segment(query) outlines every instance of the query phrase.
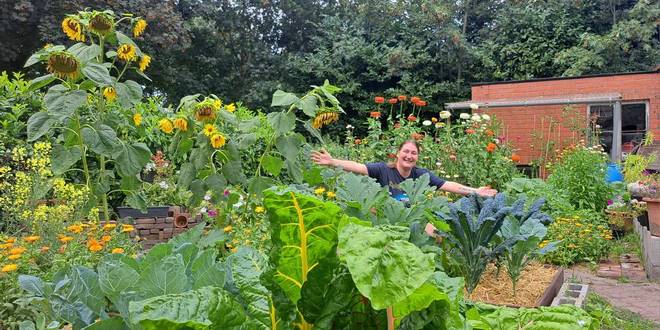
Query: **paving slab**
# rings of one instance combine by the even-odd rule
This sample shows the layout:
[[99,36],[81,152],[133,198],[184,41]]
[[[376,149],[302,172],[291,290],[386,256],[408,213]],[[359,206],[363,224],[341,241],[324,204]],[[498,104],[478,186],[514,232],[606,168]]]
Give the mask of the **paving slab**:
[[588,269],[578,266],[565,270],[565,281],[585,283],[590,285],[590,289],[607,300],[611,304],[617,308],[624,309],[640,314],[643,318],[651,320],[655,322],[660,326],[660,284],[656,283],[643,282],[625,283],[613,279],[600,277],[591,273]]

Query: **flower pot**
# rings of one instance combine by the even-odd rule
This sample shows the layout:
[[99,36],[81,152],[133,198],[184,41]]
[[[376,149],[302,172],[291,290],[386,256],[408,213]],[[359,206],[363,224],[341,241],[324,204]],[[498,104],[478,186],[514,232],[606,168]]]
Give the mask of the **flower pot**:
[[647,204],[647,209],[649,226],[649,230],[652,236],[660,236],[660,199],[654,198],[645,198],[643,199]]
[[142,213],[139,209],[135,209],[130,207],[117,207],[119,218],[125,218],[129,217],[136,218],[148,218],[163,217],[167,217],[170,207],[168,206],[160,206],[156,207],[148,207],[146,213]]
[[190,215],[186,213],[179,213],[174,219],[174,226],[177,228],[183,228],[187,227],[189,220]]

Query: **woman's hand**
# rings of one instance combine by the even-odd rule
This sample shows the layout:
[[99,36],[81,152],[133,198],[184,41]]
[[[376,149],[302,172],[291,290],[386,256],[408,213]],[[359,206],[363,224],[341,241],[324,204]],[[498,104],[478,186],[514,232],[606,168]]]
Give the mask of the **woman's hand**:
[[476,189],[475,193],[483,197],[491,197],[496,195],[497,194],[497,190],[489,187],[490,186],[483,186],[485,187],[480,187]]
[[321,151],[312,151],[311,156],[312,161],[316,164],[318,165],[329,166],[333,165],[333,159],[331,155],[324,149],[319,150]]

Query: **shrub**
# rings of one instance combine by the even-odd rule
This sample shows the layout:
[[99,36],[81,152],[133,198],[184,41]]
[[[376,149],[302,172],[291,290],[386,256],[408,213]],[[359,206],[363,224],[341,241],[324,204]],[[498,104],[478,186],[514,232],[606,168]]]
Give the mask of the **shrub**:
[[612,233],[607,223],[602,214],[587,210],[581,210],[558,217],[548,227],[548,231],[545,240],[540,243],[541,248],[552,241],[560,241],[555,250],[545,255],[543,259],[548,262],[565,266],[583,261],[592,262],[597,262],[608,255]]

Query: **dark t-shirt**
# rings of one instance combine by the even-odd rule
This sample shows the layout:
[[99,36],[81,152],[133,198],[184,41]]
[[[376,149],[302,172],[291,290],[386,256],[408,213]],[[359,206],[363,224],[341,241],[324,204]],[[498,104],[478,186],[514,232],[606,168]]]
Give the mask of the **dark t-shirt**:
[[438,188],[442,187],[445,181],[429,171],[429,170],[417,167],[413,168],[409,177],[405,178],[400,174],[396,168],[387,166],[388,165],[382,162],[376,163],[367,163],[366,165],[369,177],[375,178],[381,186],[388,186],[392,197],[401,201],[401,196],[406,194],[400,189],[398,189],[398,185],[407,179],[416,179],[426,173],[428,173],[430,177],[430,185],[435,186]]

